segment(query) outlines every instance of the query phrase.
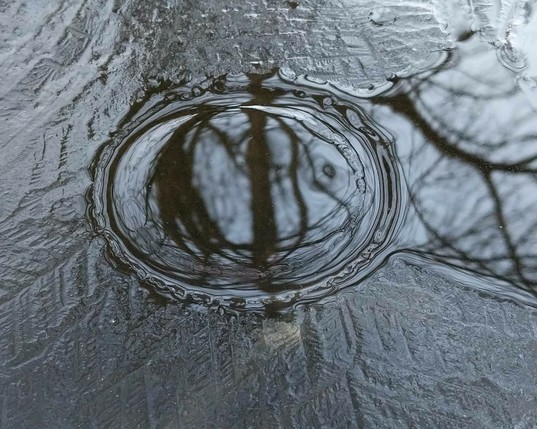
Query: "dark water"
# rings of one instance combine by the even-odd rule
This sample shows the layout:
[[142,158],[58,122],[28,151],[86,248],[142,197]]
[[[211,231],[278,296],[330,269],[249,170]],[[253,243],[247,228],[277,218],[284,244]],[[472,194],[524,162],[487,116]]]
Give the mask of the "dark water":
[[517,94],[475,85],[475,78],[461,70],[467,60],[458,52],[446,53],[433,70],[403,79],[392,77],[390,84],[352,95],[322,82],[278,71],[268,74],[225,76],[151,95],[124,120],[120,130],[104,148],[93,166],[92,212],[98,232],[106,235],[113,260],[120,261],[139,277],[166,294],[212,304],[251,309],[282,308],[312,300],[359,283],[392,254],[402,252],[419,265],[428,264],[465,269],[451,274],[473,273],[476,286],[529,300],[521,291],[533,293],[536,284],[534,223],[521,219],[535,193],[534,112],[527,107],[513,113],[523,124],[502,117],[503,124],[485,115],[501,112],[501,105],[491,110],[489,106]]
[[112,253],[141,277],[161,290],[178,297],[226,303],[237,308],[261,309],[265,306],[283,307],[326,295],[365,277],[394,249],[393,239],[406,209],[403,201],[401,174],[391,137],[371,120],[360,105],[310,85],[299,85],[278,71],[267,75],[232,76],[209,80],[202,85],[181,87],[153,96],[124,123],[124,127],[104,149],[94,167],[95,185],[92,191],[93,213],[98,231],[108,238]]

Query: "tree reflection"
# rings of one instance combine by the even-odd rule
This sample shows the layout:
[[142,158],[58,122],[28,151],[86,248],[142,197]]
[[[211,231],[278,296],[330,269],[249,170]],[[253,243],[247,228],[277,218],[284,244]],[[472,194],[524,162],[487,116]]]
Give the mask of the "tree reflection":
[[[239,264],[240,269],[249,268],[261,273],[288,261],[289,255],[294,254],[299,265],[312,265],[307,271],[316,272],[315,267],[332,262],[336,257],[324,248],[325,242],[340,229],[350,224],[351,215],[356,215],[356,185],[346,160],[333,144],[328,144],[291,118],[265,111],[262,106],[274,106],[283,93],[276,89],[264,87],[263,82],[268,76],[251,76],[248,91],[252,98],[235,109],[230,106],[199,108],[193,118],[185,122],[174,131],[155,160],[149,180],[145,205],[149,218],[158,221],[169,246],[186,253],[206,266],[216,265],[221,267],[228,263]],[[258,282],[257,288],[271,289],[275,286],[269,281],[263,285]],[[246,276],[247,272],[243,271],[237,276]],[[329,256],[327,261],[317,260]],[[299,278],[296,287],[301,287]],[[295,286],[286,283],[286,288]]]
[[405,170],[412,201],[423,228],[421,234],[412,239],[419,243],[421,251],[439,256],[444,260],[509,282],[529,291],[534,291],[537,286],[537,193],[537,116],[526,97],[518,88],[512,75],[497,62],[494,50],[471,37],[460,45],[460,51],[451,53],[442,67],[397,83],[391,93],[374,101],[383,107],[377,113],[376,120],[392,123],[391,131],[397,136],[398,147]]

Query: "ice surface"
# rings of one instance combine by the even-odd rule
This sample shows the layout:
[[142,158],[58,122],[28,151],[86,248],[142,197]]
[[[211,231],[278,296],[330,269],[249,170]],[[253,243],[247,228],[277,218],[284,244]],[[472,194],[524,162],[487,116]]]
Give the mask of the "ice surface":
[[[404,427],[533,428],[537,423],[537,314],[532,310],[482,294],[396,258],[365,283],[321,303],[297,310],[293,317],[266,319],[246,314],[235,317],[163,301],[148,293],[133,276],[119,273],[103,256],[103,240],[95,237],[87,222],[85,193],[91,182],[88,167],[96,152],[127,112],[151,90],[158,90],[187,76],[195,80],[208,73],[261,71],[280,66],[361,88],[380,83],[394,73],[404,74],[432,63],[437,52],[453,43],[451,17],[436,1],[273,1],[71,0],[44,2],[0,1],[0,117],[2,128],[0,142],[0,428],[143,427]],[[506,20],[502,9],[489,20],[484,2],[469,2],[457,25],[462,29],[473,15],[472,29],[501,42]],[[527,2],[511,3],[512,10],[520,11]],[[369,20],[371,12],[391,19]]]

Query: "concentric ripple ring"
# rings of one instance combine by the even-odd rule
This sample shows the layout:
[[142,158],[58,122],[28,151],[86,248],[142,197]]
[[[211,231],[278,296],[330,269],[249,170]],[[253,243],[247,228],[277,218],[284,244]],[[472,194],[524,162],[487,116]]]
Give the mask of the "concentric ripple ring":
[[283,309],[314,300],[362,280],[385,260],[404,211],[401,194],[400,173],[390,136],[371,121],[359,105],[307,80],[289,79],[281,72],[268,75],[238,75],[209,80],[200,85],[185,85],[153,95],[123,122],[120,130],[103,146],[91,168],[94,180],[90,193],[90,216],[97,233],[106,238],[111,259],[166,295],[225,307],[258,311],[271,307]]

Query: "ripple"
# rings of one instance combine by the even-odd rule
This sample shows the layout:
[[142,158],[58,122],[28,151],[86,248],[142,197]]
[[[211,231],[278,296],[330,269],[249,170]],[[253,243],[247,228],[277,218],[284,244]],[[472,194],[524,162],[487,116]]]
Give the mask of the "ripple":
[[269,306],[281,309],[317,299],[363,279],[382,263],[390,249],[402,212],[399,171],[389,136],[371,121],[357,104],[328,92],[322,85],[303,85],[285,78],[281,73],[231,76],[209,81],[197,86],[185,86],[151,97],[138,112],[128,116],[119,132],[103,147],[92,167],[93,177],[91,216],[97,232],[106,238],[112,258],[166,295],[229,307],[261,310]]
[[527,67],[527,61],[524,55],[520,52],[514,48],[509,43],[505,43],[497,48],[497,57],[500,63],[505,67],[510,70],[514,72],[520,72],[524,71]]

